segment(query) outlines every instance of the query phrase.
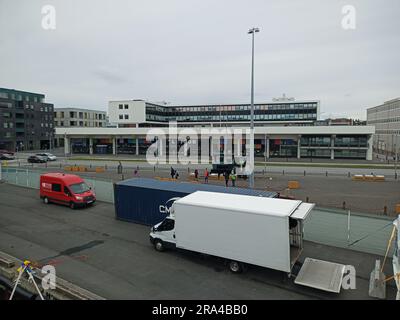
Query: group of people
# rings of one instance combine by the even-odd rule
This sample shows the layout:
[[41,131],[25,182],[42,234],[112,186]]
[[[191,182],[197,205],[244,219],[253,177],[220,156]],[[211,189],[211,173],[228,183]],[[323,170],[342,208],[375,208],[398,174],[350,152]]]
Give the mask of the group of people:
[[[235,187],[236,183],[237,176],[235,170],[232,170],[232,172],[226,171],[224,172],[225,184],[227,188],[229,185],[229,180],[233,181],[232,182],[232,186]],[[207,168],[206,168],[204,172],[204,181],[207,185],[208,183],[210,174]],[[194,174],[196,180],[198,180],[199,176],[199,172],[198,169],[195,169]]]
[[171,166],[170,174],[172,179],[177,179],[179,178],[179,174],[178,170],[177,170],[172,167]]
[[232,186],[235,187],[237,178],[235,170],[232,170],[232,172],[226,171],[225,171],[224,175],[226,188],[227,187],[229,186],[229,180],[233,181],[232,182]]

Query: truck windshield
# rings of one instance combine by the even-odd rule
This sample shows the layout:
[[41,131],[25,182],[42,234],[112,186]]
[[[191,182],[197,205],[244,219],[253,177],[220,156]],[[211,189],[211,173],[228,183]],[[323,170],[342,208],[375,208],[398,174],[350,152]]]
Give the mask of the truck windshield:
[[69,187],[74,194],[80,194],[86,192],[90,190],[90,187],[84,182],[80,182],[82,183],[73,184],[69,186]]

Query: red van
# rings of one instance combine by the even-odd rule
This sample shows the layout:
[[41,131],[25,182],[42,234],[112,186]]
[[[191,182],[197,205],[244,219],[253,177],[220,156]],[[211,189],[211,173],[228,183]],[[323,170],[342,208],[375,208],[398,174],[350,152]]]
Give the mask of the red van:
[[60,173],[47,173],[40,176],[40,197],[46,205],[51,202],[70,206],[73,210],[77,207],[92,205],[96,200],[95,194],[82,178],[76,175]]

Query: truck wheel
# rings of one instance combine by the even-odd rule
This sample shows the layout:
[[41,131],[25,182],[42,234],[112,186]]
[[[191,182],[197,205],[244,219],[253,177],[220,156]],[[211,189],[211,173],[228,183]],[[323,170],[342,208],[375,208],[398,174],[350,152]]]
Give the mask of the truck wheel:
[[165,250],[165,249],[164,245],[162,241],[158,239],[156,239],[154,243],[154,246],[157,251],[161,252]]
[[243,271],[243,267],[242,263],[241,263],[237,261],[231,260],[229,263],[229,270],[233,273],[241,273]]
[[76,208],[75,203],[71,201],[70,204],[70,208],[74,210]]
[[49,201],[47,197],[44,197],[43,199],[43,203],[48,204],[49,204]]

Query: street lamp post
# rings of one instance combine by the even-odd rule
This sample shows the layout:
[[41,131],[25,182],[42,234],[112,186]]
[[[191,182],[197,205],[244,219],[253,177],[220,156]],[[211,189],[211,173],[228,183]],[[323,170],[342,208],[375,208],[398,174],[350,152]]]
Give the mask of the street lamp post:
[[251,107],[250,118],[251,122],[250,126],[251,132],[250,131],[251,145],[249,146],[253,146],[250,150],[250,162],[253,166],[249,179],[249,186],[250,188],[254,188],[254,169],[255,171],[254,164],[254,47],[255,33],[260,32],[259,28],[254,27],[247,32],[252,35],[252,59],[251,80]]

